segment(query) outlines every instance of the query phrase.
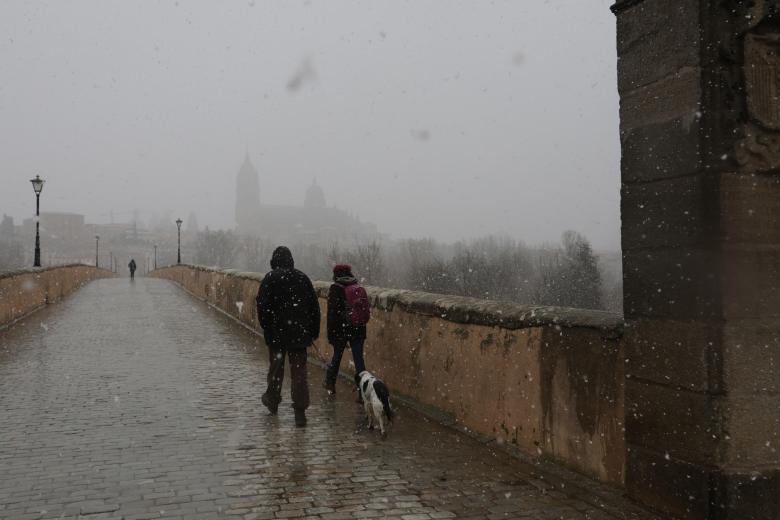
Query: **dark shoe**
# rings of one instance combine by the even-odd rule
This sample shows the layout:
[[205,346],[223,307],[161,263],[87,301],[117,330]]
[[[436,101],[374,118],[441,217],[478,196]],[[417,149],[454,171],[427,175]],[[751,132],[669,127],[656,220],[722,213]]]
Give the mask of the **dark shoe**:
[[335,384],[336,383],[331,383],[327,381],[325,381],[323,385],[323,386],[327,391],[330,395],[334,395],[336,393]]
[[278,408],[278,404],[271,403],[271,402],[268,397],[267,394],[263,394],[261,398],[261,401],[264,406],[269,410],[270,414],[275,415],[277,414]]
[[295,423],[296,427],[305,427],[307,423],[306,415],[304,410],[299,410],[297,409],[294,411],[295,415]]

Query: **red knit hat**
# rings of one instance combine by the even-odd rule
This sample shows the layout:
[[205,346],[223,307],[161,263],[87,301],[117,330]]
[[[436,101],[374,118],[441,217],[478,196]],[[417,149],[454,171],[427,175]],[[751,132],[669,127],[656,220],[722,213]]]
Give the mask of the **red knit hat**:
[[334,266],[333,271],[335,273],[351,273],[352,269],[350,265],[348,264],[338,264]]

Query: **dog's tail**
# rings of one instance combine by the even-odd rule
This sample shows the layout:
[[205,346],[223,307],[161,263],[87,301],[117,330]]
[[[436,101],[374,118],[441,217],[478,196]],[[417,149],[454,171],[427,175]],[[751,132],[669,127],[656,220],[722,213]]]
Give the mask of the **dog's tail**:
[[386,415],[389,421],[393,421],[392,420],[394,413],[390,406],[389,399],[389,391],[385,384],[379,380],[374,381],[374,390],[376,394],[383,406]]

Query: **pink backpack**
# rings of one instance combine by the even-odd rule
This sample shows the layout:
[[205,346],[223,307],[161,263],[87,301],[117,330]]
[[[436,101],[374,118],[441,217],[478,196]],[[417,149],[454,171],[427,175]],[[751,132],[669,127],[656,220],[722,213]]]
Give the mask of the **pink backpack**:
[[370,305],[367,294],[364,288],[358,284],[352,284],[344,287],[347,309],[347,314],[352,325],[359,326],[365,325],[370,320]]

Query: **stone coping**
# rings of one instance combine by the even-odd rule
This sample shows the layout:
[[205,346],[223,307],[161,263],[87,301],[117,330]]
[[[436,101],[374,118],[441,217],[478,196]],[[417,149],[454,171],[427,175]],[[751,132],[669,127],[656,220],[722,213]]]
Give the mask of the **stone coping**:
[[[372,306],[389,311],[398,306],[405,311],[439,318],[456,323],[492,326],[513,330],[534,327],[550,326],[564,328],[584,328],[597,329],[609,337],[618,337],[622,335],[624,327],[624,319],[618,314],[604,311],[562,307],[529,305],[453,295],[446,295],[401,289],[394,289],[371,286],[365,286]],[[237,270],[186,264],[176,264],[160,268],[184,267],[200,271],[219,273],[260,282],[265,274]],[[314,281],[314,287],[320,297],[326,297],[332,282]]]
[[645,0],[616,0],[614,4],[609,9],[616,15],[629,8],[638,5]]
[[[66,264],[54,266],[24,268],[5,271],[0,271],[0,279],[13,277],[21,275],[41,273],[57,269],[82,267],[93,268],[95,267],[88,264],[73,263],[71,264]],[[101,268],[97,268],[95,269],[104,270],[108,272],[108,270]]]

